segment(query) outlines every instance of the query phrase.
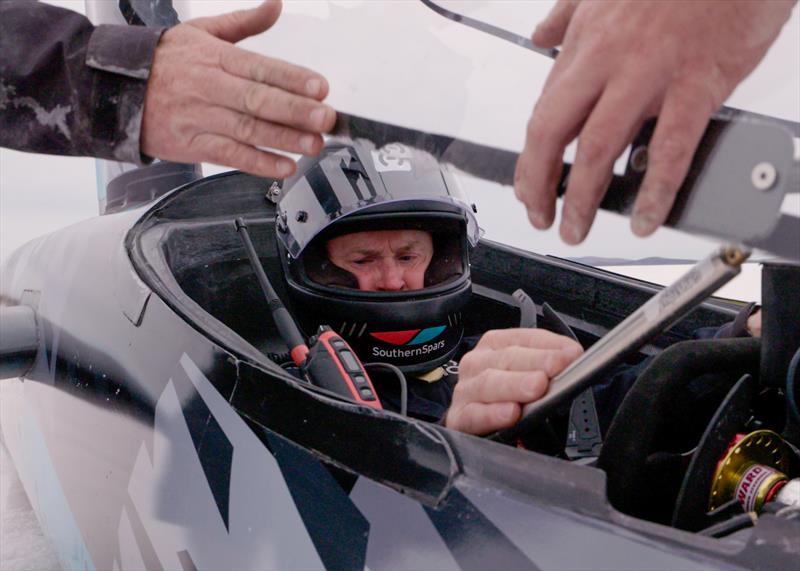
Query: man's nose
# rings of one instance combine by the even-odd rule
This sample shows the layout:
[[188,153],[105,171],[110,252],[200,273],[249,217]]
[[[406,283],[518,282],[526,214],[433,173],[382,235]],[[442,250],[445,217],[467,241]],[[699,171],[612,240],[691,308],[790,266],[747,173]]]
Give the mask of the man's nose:
[[405,283],[403,271],[395,261],[384,261],[380,268],[380,276],[378,285],[378,289],[382,291],[399,291],[405,289]]

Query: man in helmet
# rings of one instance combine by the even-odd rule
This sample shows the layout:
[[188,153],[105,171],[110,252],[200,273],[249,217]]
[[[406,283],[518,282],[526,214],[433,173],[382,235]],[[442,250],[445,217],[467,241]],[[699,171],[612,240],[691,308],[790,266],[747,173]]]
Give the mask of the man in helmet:
[[[484,434],[512,426],[519,420],[523,404],[535,401],[545,393],[551,379],[582,353],[581,346],[569,338],[541,329],[509,329],[488,331],[478,339],[464,338],[462,311],[471,296],[469,253],[481,234],[473,211],[460,192],[450,171],[425,153],[396,144],[376,149],[368,142],[351,143],[330,142],[319,157],[302,159],[296,175],[284,182],[278,206],[276,228],[281,258],[294,313],[308,334],[324,323],[339,331],[365,363],[384,362],[400,368],[408,380],[408,412],[414,416],[466,432]],[[600,413],[602,423],[607,425],[622,396],[635,380],[642,367],[624,367],[610,377]],[[400,392],[397,381],[390,376],[374,375],[373,381],[383,403],[399,409]],[[748,310],[738,324],[723,331],[725,336],[744,331]]]
[[[277,211],[277,237],[294,314],[307,334],[325,323],[345,337],[364,363],[385,362],[400,368],[408,380],[408,414],[479,435],[512,425],[519,417],[522,403],[533,401],[545,392],[550,378],[559,372],[582,351],[575,341],[541,330],[490,331],[479,340],[465,338],[462,311],[471,294],[469,252],[481,234],[473,210],[461,194],[450,171],[427,154],[397,144],[375,149],[369,142],[329,143],[319,157],[304,158],[295,176],[284,181]],[[384,404],[399,409],[399,386],[394,377],[373,373],[373,381]]]
[[[421,407],[430,408],[429,399],[436,399],[435,403],[450,407],[444,420],[448,427],[479,434],[508,427],[520,418],[520,403],[532,402],[545,392],[549,379],[571,360],[571,356],[580,354],[580,347],[567,338],[541,330],[508,329],[490,331],[479,340],[465,339],[456,355],[462,361],[451,360],[447,366],[433,369],[433,375],[411,376],[412,411],[419,415]],[[354,275],[359,291],[398,292],[424,289],[425,275],[434,254],[432,234],[418,228],[356,232],[342,235],[327,241],[325,247],[330,263]],[[390,382],[390,394],[396,394]]]

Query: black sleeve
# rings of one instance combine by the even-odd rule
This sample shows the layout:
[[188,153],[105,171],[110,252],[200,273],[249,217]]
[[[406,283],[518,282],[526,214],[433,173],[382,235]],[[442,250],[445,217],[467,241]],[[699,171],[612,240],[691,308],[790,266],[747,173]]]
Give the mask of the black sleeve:
[[88,156],[140,164],[146,159],[140,153],[140,134],[144,97],[152,59],[163,29],[131,26],[92,25],[87,18],[77,13],[50,5],[26,0],[0,0],[0,146],[19,150],[50,154]]
[[719,339],[743,337],[749,337],[750,333],[747,329],[747,324],[748,318],[760,307],[755,303],[752,302],[742,306],[734,321],[730,322],[718,327],[706,327],[695,330],[692,335],[692,339],[708,339],[712,338]]

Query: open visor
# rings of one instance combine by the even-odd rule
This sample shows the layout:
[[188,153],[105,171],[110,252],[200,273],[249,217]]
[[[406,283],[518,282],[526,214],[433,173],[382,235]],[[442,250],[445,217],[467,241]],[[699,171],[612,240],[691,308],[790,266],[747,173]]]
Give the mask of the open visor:
[[471,205],[459,189],[448,166],[442,165],[429,154],[398,144],[391,144],[377,149],[371,142],[359,140],[354,143],[338,144],[321,158],[305,158],[300,162],[296,175],[285,180],[283,184],[277,210],[277,234],[290,256],[297,259],[314,238],[334,224],[339,225],[347,218],[380,213],[397,215],[406,214],[411,218],[426,213],[457,213],[464,217],[466,228],[466,238],[471,246],[476,245],[481,233]]

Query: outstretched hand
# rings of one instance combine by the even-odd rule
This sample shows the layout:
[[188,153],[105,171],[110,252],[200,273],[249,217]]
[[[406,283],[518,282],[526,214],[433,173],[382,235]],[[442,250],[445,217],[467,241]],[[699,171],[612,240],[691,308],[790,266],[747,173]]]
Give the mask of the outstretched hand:
[[538,400],[547,392],[550,380],[564,369],[583,352],[581,346],[570,338],[539,329],[506,329],[488,331],[480,340],[474,349],[463,356],[459,368],[459,380],[455,387],[452,401],[445,420],[445,426],[452,429],[480,435],[511,427],[519,420],[523,405]]
[[515,194],[526,205],[529,219],[536,228],[545,229],[553,224],[557,184],[561,175],[563,150],[577,135],[578,145],[563,204],[560,234],[565,243],[577,244],[586,237],[612,176],[613,164],[648,117],[659,117],[649,148],[647,171],[635,202],[631,224],[634,233],[643,237],[653,232],[667,217],[711,114],[721,106],[739,82],[757,66],[789,17],[795,0],[698,0],[691,2],[625,0],[581,2],[574,0],[560,0],[534,32],[533,43],[544,48],[563,45],[528,124],[525,146],[516,167]]
[[256,8],[187,21],[166,31],[157,46],[146,93],[142,126],[141,151],[146,155],[179,162],[212,162],[266,177],[283,178],[295,172],[295,164],[291,159],[256,147],[266,147],[307,155],[318,154],[323,144],[321,134],[333,128],[336,115],[334,109],[320,102],[328,95],[328,83],[323,76],[310,70],[235,47],[234,43],[267,30],[275,23],[281,12],[281,0],[268,0]]

